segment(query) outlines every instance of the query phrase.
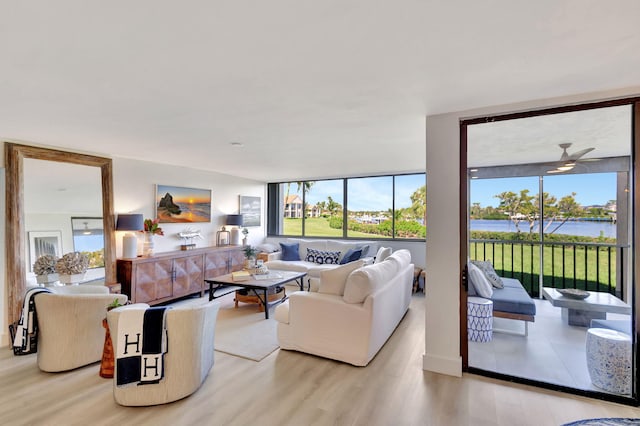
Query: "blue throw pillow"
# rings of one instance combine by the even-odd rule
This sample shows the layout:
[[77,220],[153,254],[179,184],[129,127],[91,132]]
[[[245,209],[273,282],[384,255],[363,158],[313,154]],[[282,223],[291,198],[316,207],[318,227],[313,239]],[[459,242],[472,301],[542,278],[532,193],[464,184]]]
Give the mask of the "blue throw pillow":
[[300,261],[299,250],[299,243],[280,243],[282,251],[282,256],[281,260],[288,261]]
[[362,255],[362,248],[356,248],[354,249],[350,249],[346,252],[344,256],[340,262],[340,264],[345,264],[354,261],[359,260]]

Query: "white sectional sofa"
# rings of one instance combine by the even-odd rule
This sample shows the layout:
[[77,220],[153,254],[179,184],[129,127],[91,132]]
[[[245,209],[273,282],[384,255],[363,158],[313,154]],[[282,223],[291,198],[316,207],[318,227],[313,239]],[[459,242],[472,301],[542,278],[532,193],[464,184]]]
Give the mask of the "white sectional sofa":
[[411,253],[407,250],[398,250],[383,261],[372,265],[361,266],[365,262],[359,261],[331,270],[324,271],[320,274],[318,291],[298,291],[291,294],[289,299],[276,308],[275,317],[278,322],[278,338],[281,349],[295,350],[337,360],[359,366],[366,366],[389,338],[407,311],[411,300],[414,266],[411,262]]
[[[282,250],[271,253],[264,257],[265,263],[268,269],[307,272],[308,277],[319,277],[321,272],[324,270],[332,269],[340,265],[346,255],[352,250],[362,248],[362,258],[368,263],[373,263],[373,257],[376,253],[378,248],[378,243],[373,241],[349,241],[317,239],[312,240],[308,239],[303,239],[289,238],[281,243],[288,245],[297,245],[297,260],[290,260]],[[328,258],[330,262],[324,262],[320,263],[304,260],[308,258],[309,249],[324,253],[339,253],[336,261],[332,258]]]

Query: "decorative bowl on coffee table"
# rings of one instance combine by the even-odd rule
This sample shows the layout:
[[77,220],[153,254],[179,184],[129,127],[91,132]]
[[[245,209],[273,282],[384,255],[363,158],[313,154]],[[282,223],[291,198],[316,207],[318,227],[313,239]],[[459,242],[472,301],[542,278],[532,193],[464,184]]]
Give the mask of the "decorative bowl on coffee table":
[[589,297],[590,293],[587,291],[582,290],[578,289],[556,289],[559,293],[566,297],[574,299],[584,299],[588,297]]

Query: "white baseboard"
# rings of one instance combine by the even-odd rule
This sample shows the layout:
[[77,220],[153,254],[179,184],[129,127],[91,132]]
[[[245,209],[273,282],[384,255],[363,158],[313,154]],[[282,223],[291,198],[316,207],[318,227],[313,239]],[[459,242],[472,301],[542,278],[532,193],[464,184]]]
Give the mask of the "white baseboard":
[[423,369],[425,370],[457,377],[462,377],[462,357],[449,358],[441,357],[433,355],[425,354],[423,356]]

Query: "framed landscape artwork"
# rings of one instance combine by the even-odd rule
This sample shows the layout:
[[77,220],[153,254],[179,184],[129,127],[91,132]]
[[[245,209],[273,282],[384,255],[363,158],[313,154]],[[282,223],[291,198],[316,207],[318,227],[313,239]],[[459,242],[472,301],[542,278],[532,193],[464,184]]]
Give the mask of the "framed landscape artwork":
[[33,271],[33,265],[38,257],[42,255],[50,254],[60,258],[62,255],[62,235],[61,231],[28,231],[29,241],[29,250],[30,256],[29,271]]
[[243,224],[245,227],[260,226],[261,224],[261,197],[253,196],[240,196],[240,206],[239,211],[243,218]]
[[164,185],[156,185],[156,197],[155,201],[156,209],[156,216],[161,223],[178,223],[211,222],[211,190],[180,187]]

